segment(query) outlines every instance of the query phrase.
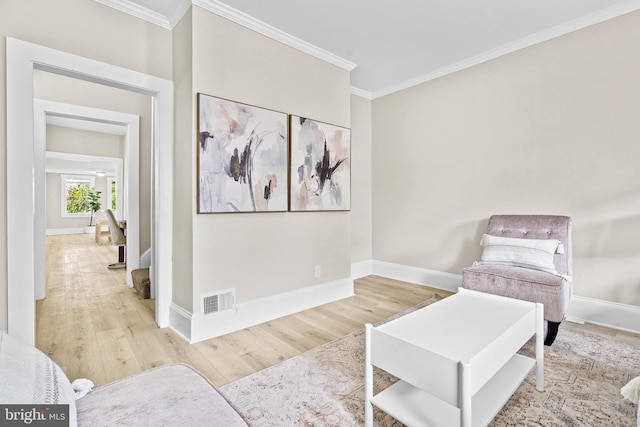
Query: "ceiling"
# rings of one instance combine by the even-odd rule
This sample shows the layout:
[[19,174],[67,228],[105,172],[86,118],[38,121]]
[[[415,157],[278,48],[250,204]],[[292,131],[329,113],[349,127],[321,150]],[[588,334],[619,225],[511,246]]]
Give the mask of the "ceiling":
[[400,2],[388,0],[223,0],[96,0],[122,10],[128,4],[138,9],[127,11],[142,17],[142,11],[150,11],[158,24],[172,28],[192,4],[208,9],[266,33],[289,40],[294,45],[335,56],[345,68],[355,67],[351,73],[351,83],[355,92],[373,98],[397,91],[468,67],[533,44],[633,11],[640,9],[640,0],[404,0]]
[[59,173],[77,175],[96,175],[101,172],[110,177],[116,177],[118,170],[118,162],[114,160],[108,160],[105,158],[96,158],[92,156],[87,156],[77,155],[70,153],[66,153],[46,152],[45,157],[46,166],[44,170],[48,173]]

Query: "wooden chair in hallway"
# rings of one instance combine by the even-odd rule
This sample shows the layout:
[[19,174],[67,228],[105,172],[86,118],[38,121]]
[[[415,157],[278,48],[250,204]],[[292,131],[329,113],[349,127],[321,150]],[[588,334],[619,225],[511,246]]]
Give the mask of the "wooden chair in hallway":
[[101,245],[103,237],[107,237],[107,240],[110,244],[111,240],[111,236],[107,220],[98,220],[95,224],[95,238],[96,244]]

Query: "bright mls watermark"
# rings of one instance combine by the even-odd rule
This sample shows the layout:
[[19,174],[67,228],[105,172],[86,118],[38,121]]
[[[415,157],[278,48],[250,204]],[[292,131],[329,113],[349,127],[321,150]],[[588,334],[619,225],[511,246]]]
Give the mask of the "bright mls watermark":
[[69,427],[69,404],[41,405],[21,405],[17,404],[5,405],[0,404],[0,427],[9,426],[27,426],[50,427]]

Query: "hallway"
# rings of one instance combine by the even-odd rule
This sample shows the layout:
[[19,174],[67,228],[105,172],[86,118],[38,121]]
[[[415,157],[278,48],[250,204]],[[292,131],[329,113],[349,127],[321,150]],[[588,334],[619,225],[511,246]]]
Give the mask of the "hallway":
[[93,234],[47,235],[46,281],[47,285],[47,295],[45,299],[36,302],[36,346],[55,360],[72,380],[81,377],[90,378],[97,384],[107,382],[126,374],[141,371],[141,367],[131,348],[132,342],[126,338],[134,329],[139,332],[148,329],[157,331],[153,313],[153,300],[144,300],[132,289],[125,287],[125,269],[108,270],[107,265],[117,261],[117,249],[110,244],[96,245]]

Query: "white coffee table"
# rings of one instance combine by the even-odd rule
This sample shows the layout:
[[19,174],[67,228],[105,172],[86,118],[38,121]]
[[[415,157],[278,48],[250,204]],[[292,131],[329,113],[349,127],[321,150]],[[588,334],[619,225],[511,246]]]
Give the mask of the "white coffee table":
[[[538,391],[544,391],[543,354],[543,305],[469,290],[461,289],[457,294],[377,327],[366,325],[365,398],[365,426],[373,426],[373,404],[408,426],[428,426],[459,427],[485,426],[491,421],[533,368],[536,367],[536,387]],[[399,378],[398,382],[373,396],[373,365]],[[536,359],[515,353],[535,334],[536,336]]]

